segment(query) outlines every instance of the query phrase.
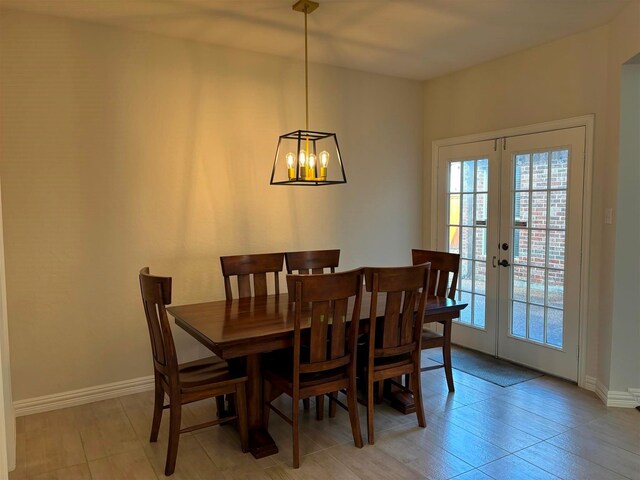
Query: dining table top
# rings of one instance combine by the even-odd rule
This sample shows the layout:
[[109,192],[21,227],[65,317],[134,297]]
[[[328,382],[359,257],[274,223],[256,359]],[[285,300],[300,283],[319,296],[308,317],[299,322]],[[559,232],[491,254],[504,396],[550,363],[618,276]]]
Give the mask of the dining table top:
[[[234,358],[291,346],[292,337],[291,333],[294,329],[294,303],[286,292],[274,295],[215,301],[186,305],[169,306],[166,311],[175,318],[175,323],[223,359]],[[443,297],[428,296],[425,316],[451,315],[467,307],[466,303]],[[368,291],[363,293],[360,319],[369,319],[371,295]],[[385,295],[380,295],[378,299],[377,312],[384,311]],[[351,319],[353,302],[350,302],[347,318]]]

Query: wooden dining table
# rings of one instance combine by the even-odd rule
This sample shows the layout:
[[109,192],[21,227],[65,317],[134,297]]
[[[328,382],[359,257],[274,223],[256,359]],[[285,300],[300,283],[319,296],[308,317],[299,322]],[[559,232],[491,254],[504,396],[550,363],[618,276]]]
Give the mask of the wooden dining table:
[[[261,354],[289,347],[293,345],[294,315],[294,304],[287,293],[281,294],[167,307],[167,312],[175,318],[176,324],[221,358],[244,368],[248,377],[247,392],[247,399],[250,451],[258,459],[278,452],[278,447],[264,425],[263,412]],[[467,304],[444,297],[429,297],[427,301],[425,321],[429,321],[456,318]],[[370,293],[364,292],[362,302],[361,319],[368,320],[370,307]],[[384,311],[384,295],[378,298],[378,311]],[[400,410],[406,413],[412,410],[406,401]],[[350,311],[347,318],[351,317]]]

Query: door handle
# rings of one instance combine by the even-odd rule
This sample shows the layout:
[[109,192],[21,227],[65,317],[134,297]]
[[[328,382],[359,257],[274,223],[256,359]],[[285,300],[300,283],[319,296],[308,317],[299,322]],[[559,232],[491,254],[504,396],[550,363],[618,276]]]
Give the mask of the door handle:
[[506,259],[504,259],[499,262],[499,265],[503,267],[507,267],[511,265]]

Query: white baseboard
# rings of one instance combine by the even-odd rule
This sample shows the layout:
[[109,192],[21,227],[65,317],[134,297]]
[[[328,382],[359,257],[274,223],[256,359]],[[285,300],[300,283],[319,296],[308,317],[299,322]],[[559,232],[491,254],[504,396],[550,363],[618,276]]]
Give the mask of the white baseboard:
[[123,396],[150,390],[154,388],[154,376],[147,376],[134,379],[102,385],[56,394],[43,396],[30,399],[16,401],[13,403],[16,416],[21,416],[55,410]]
[[583,385],[581,385],[584,389],[595,392],[596,390],[596,386],[597,380],[595,377],[585,376],[585,377]]
[[628,389],[628,391],[612,391],[607,389],[600,381],[596,380],[596,386],[595,391],[598,396],[603,402],[608,407],[634,408],[640,404],[640,389],[632,388]]

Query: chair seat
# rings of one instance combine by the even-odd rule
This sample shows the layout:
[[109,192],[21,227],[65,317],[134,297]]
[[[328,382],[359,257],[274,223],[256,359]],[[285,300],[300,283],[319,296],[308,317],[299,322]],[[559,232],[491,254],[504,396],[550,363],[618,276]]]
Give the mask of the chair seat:
[[[288,389],[293,388],[293,365],[289,356],[289,360],[286,364],[284,362],[270,366],[263,372],[264,378],[274,384]],[[308,387],[312,387],[319,384],[343,380],[348,380],[348,376],[343,369],[338,371],[332,370],[315,373],[300,374],[300,389],[303,390]]]
[[179,378],[181,389],[184,392],[200,388],[206,388],[213,383],[220,387],[226,383],[230,384],[242,382],[248,380],[246,376],[233,375],[229,370],[227,363],[218,357],[212,356],[179,365]]

